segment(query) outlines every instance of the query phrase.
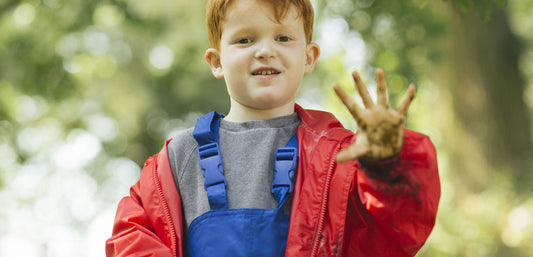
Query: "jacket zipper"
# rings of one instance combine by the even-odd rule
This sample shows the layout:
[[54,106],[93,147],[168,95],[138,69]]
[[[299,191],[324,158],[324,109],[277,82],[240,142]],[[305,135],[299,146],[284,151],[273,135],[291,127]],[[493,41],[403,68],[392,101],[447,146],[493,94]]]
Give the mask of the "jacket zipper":
[[336,163],[335,158],[340,149],[340,143],[335,150],[333,156],[332,161],[329,166],[326,179],[323,197],[321,205],[321,209],[319,219],[318,228],[314,237],[315,238],[312,252],[311,257],[315,257],[317,255],[320,242],[324,236],[320,236],[324,225],[325,216],[327,207],[327,202],[329,194],[329,190],[333,171],[333,169]]
[[156,186],[157,191],[161,202],[162,203],[165,220],[167,221],[168,225],[169,233],[170,231],[171,248],[173,255],[173,256],[177,256],[176,241],[175,232],[175,228],[171,218],[169,209],[168,204],[164,198],[164,194],[162,190],[161,184],[157,175],[157,171],[156,171],[158,155],[157,155],[155,156],[154,157],[154,162],[152,171],[153,171],[153,181]]

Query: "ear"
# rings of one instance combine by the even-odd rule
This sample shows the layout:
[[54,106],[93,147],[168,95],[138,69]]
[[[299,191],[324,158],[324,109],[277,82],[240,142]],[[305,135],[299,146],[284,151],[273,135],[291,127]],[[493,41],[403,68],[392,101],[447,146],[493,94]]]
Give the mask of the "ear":
[[320,54],[320,49],[317,43],[311,43],[307,45],[306,54],[306,60],[304,72],[306,74],[308,74],[312,72],[314,68],[314,66]]
[[223,68],[222,67],[221,62],[220,55],[219,51],[213,48],[208,48],[205,54],[205,59],[209,65],[214,76],[218,79],[224,78]]

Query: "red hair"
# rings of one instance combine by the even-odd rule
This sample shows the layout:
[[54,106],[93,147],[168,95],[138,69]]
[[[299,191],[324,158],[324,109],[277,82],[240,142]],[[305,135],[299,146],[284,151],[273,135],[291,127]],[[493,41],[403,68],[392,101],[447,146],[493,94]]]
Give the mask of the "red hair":
[[[295,7],[298,13],[298,18],[301,18],[303,22],[304,30],[306,37],[306,43],[309,44],[312,40],[314,16],[314,10],[309,0],[254,0],[257,1],[261,1],[271,6],[271,7],[274,12],[277,22],[280,22],[286,16],[290,6],[291,5]],[[209,0],[206,7],[206,19],[208,36],[211,47],[220,50],[220,41],[223,30],[222,26],[227,13],[231,6],[236,0]]]

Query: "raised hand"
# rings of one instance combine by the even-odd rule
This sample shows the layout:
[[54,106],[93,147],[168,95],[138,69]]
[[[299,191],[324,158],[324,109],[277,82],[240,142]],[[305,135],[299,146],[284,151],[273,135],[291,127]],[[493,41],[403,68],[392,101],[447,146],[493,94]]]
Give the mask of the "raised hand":
[[404,130],[404,126],[409,106],[415,95],[416,87],[414,84],[410,84],[405,95],[400,104],[397,110],[390,108],[388,98],[385,74],[381,68],[376,71],[377,91],[377,105],[372,101],[365,84],[362,80],[358,72],[354,71],[352,74],[357,90],[363,101],[365,109],[360,108],[352,97],[347,94],[339,85],[335,85],[334,89],[336,93],[350,112],[355,120],[359,128],[356,140],[352,145],[338,153],[336,158],[338,162],[343,162],[361,157],[373,160],[385,159],[399,153],[403,145]]

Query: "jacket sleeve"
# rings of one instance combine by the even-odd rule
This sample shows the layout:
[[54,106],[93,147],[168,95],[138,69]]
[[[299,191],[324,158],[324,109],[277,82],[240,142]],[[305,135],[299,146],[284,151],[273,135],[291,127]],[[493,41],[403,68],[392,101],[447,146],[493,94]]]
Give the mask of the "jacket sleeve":
[[440,195],[440,186],[435,148],[427,136],[406,129],[404,146],[400,154],[387,160],[373,161],[359,160],[356,165],[357,172],[355,177],[353,193],[348,204],[348,217],[356,217],[352,219],[347,219],[346,231],[355,231],[347,239],[344,249],[346,256],[414,256],[423,245],[431,232],[435,223]]
[[165,219],[165,214],[161,200],[161,195],[157,191],[156,179],[154,179],[153,166],[157,155],[150,158],[146,163],[139,180],[130,190],[130,196],[125,197],[119,202],[113,228],[112,235],[106,242],[106,257],[117,256],[117,257],[130,256],[137,256],[168,257],[175,256],[171,247],[173,243],[171,239],[168,223]]

